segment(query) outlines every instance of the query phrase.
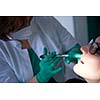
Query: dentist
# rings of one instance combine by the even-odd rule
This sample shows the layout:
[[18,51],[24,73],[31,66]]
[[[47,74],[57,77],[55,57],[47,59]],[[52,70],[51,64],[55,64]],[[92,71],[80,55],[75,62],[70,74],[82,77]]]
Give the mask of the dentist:
[[[77,42],[70,34],[54,17],[39,16],[33,16],[35,17],[29,16],[25,16],[21,17],[19,16],[15,17],[11,16],[5,16],[1,17],[0,18],[0,82],[33,82],[31,83],[37,82],[41,83],[54,82],[63,82],[67,80],[68,78],[68,73],[70,77],[71,78],[76,77],[80,78],[71,71],[73,70],[67,71],[71,68],[67,67],[68,66],[69,66],[71,62],[75,62],[79,59],[76,54],[81,55],[80,48],[80,47]],[[42,50],[46,47],[49,52],[50,52],[52,53],[47,54],[45,58],[40,61],[39,57],[43,54]],[[62,58],[56,57],[57,54],[61,54],[66,52],[69,56],[62,60]],[[57,51],[56,52],[52,52],[53,51]],[[67,66],[66,65],[67,62]]]
[[[61,71],[62,69],[63,68],[59,67],[55,69],[54,68],[58,63],[61,59],[56,57],[56,52],[53,52],[47,55],[44,59],[40,61],[40,60],[34,51],[32,47],[30,42],[29,41],[29,37],[31,34],[32,33],[30,29],[31,28],[30,23],[32,19],[33,18],[28,16],[26,17],[20,17],[2,16],[4,17],[0,17],[0,82],[5,83],[27,83],[25,82],[38,83],[36,82],[43,83],[49,82],[54,79],[51,78],[57,73]],[[22,33],[24,30],[24,34]]]

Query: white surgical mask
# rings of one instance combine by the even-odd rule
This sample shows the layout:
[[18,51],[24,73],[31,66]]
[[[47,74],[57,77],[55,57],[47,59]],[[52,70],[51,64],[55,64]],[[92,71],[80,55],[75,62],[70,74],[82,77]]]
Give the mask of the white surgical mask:
[[28,26],[14,33],[13,33],[11,37],[14,39],[19,40],[24,40],[29,39],[29,38],[32,33],[31,25],[29,26]]

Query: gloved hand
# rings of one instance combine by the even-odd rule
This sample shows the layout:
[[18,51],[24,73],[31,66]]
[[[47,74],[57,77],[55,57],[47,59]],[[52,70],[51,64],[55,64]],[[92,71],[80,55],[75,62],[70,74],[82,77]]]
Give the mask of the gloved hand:
[[69,56],[65,58],[65,62],[68,64],[70,64],[72,62],[77,63],[78,60],[80,60],[82,53],[80,50],[80,46],[78,44],[67,53]]
[[43,55],[40,56],[41,59],[45,58],[49,53],[49,52],[46,47],[45,49],[44,47],[43,51]]
[[48,54],[45,58],[41,60],[39,64],[40,66],[40,72],[36,75],[36,79],[39,80],[37,81],[41,83],[48,82],[51,77],[56,74],[62,70],[62,68],[60,67],[56,69],[53,67],[58,66],[56,65],[60,62],[61,58],[57,58],[56,56],[56,52],[51,52],[53,53]]

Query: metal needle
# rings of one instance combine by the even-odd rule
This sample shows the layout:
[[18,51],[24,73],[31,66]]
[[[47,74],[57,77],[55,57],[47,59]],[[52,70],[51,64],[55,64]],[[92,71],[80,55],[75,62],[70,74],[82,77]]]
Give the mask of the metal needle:
[[70,55],[66,54],[60,54],[55,57],[68,57]]

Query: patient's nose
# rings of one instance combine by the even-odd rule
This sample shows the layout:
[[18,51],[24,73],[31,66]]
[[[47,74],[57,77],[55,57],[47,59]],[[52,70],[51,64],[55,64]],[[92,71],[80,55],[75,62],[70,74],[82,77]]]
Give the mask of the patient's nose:
[[90,46],[88,45],[84,46],[83,47],[82,45],[81,50],[83,54],[88,53],[89,49]]

